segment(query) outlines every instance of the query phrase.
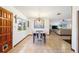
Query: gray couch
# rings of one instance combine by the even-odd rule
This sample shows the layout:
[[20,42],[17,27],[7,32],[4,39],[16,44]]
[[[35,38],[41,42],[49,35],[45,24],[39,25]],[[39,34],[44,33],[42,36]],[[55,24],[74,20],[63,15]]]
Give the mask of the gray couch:
[[71,36],[71,32],[72,34],[71,29],[55,29],[54,32],[60,35],[67,36]]

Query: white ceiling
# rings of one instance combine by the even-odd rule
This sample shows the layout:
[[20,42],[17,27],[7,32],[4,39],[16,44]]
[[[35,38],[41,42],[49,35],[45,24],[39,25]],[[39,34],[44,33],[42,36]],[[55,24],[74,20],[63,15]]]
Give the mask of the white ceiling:
[[[67,19],[71,18],[71,7],[69,6],[15,6],[15,8],[22,12],[26,17],[43,17],[48,18],[52,20],[58,20],[63,19]],[[61,13],[61,15],[57,15],[57,13]]]

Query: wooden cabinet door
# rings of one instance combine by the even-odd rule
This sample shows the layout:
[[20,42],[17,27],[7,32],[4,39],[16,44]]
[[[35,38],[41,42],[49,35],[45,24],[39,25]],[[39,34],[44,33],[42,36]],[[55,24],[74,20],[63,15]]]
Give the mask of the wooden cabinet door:
[[0,7],[0,50],[1,52],[5,52],[12,48],[12,22],[13,14],[7,10],[3,8]]
[[0,10],[0,17],[2,17],[2,10]]
[[0,19],[0,28],[2,25],[2,19]]
[[7,12],[5,11],[3,11],[3,18],[7,18]]

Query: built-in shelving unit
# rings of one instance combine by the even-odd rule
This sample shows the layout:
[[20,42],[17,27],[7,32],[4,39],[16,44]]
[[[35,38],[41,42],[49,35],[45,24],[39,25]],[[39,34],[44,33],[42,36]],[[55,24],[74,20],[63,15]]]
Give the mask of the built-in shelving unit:
[[9,11],[1,7],[0,8],[0,52],[6,52],[12,48],[12,26],[13,14]]

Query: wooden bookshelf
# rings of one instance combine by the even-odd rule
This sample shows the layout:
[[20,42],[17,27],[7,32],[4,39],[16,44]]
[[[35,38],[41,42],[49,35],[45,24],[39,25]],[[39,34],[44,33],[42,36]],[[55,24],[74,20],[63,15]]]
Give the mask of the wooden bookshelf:
[[6,52],[12,48],[12,26],[13,14],[9,11],[1,7],[0,8],[0,52]]

